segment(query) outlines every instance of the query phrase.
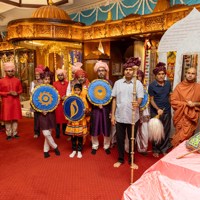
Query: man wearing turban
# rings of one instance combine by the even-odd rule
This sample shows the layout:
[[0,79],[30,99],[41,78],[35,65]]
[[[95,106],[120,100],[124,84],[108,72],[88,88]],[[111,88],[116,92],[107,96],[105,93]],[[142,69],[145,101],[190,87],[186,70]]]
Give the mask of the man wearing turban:
[[[137,127],[139,120],[139,106],[141,103],[144,96],[144,92],[142,83],[138,80],[136,80],[136,84],[135,85],[133,77],[134,73],[134,67],[135,69],[140,66],[141,62],[140,58],[130,57],[124,65],[124,77],[115,82],[112,93],[113,100],[112,101],[112,109],[111,122],[113,126],[116,125],[116,135],[118,151],[118,160],[114,165],[114,167],[118,167],[125,162],[124,161],[125,138],[127,132],[129,143],[129,163],[131,163],[131,139],[132,133],[133,113],[133,109],[135,110],[134,115],[135,126],[134,129],[134,133],[137,133]],[[133,91],[135,87],[136,89],[136,101],[133,101]],[[137,169],[139,167],[135,164],[134,163],[133,168]]]
[[171,86],[170,81],[166,80],[165,81],[166,71],[165,63],[159,62],[156,66],[153,72],[155,76],[155,80],[149,85],[148,92],[150,96],[150,112],[151,118],[152,118],[158,115],[164,127],[164,135],[165,135],[164,139],[160,142],[159,143],[155,141],[152,142],[153,154],[154,157],[159,157],[159,154],[166,154],[168,149],[170,146],[170,139],[171,119],[171,112],[170,99],[169,101],[171,90]]
[[[32,81],[30,85],[30,95],[31,95],[35,87],[43,83],[42,79],[41,78],[41,74],[43,74],[44,70],[44,66],[40,64],[35,68],[35,80]],[[40,131],[39,124],[38,119],[39,121],[39,112],[38,112],[34,110],[34,138],[38,138],[40,135]]]
[[14,78],[15,71],[15,67],[14,63],[10,62],[6,63],[4,63],[4,70],[6,74],[5,78],[0,79],[0,95],[2,99],[2,109],[1,111],[2,119],[5,123],[6,130],[7,140],[11,140],[13,135],[14,139],[19,137],[17,130],[18,126],[18,120],[22,118],[22,114],[20,100],[19,96],[22,92],[22,86],[20,80],[15,77]]
[[[106,154],[110,154],[110,134],[111,122],[109,117],[111,112],[111,103],[108,104],[104,106],[102,105],[97,106],[93,105],[92,104],[91,121],[91,129],[90,134],[91,132],[92,146],[92,150],[91,152],[94,156],[99,146],[98,136],[101,134],[103,134],[104,138],[104,149],[106,153]],[[97,61],[97,62],[94,67],[94,72],[96,72],[98,77],[98,79],[106,80],[107,81],[112,85],[111,81],[108,80],[109,69],[107,63],[101,61]]]
[[68,81],[66,81],[66,71],[62,69],[57,69],[56,72],[57,78],[58,80],[53,83],[53,85],[57,90],[60,96],[60,101],[55,111],[56,115],[56,138],[59,138],[60,136],[60,126],[62,123],[62,132],[64,136],[65,134],[65,130],[67,125],[67,121],[64,115],[63,102],[66,96],[67,89],[68,85]]
[[[90,82],[89,81],[87,77],[87,75],[86,71],[81,68],[77,70],[76,69],[75,75],[76,83],[78,83],[82,85],[82,91],[80,96],[82,97],[80,98],[87,99],[88,87]],[[90,109],[90,105],[89,103],[89,108],[86,114],[87,127],[88,133],[90,129],[90,117],[89,113],[91,108]],[[86,139],[87,136],[85,134],[83,138],[84,139],[83,141],[83,145],[85,143]]]
[[89,81],[87,78],[87,74],[86,71],[85,71],[82,69],[78,69],[75,73],[75,78],[78,80],[76,81],[82,85],[82,92],[81,94],[85,99],[87,95],[87,90],[90,82]]

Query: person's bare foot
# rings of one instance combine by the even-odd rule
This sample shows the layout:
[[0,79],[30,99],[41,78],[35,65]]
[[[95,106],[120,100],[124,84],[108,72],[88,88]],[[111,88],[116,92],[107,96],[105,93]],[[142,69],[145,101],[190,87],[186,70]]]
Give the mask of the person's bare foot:
[[159,157],[159,153],[153,153],[153,156],[157,158]]
[[115,163],[114,163],[113,167],[117,168],[121,166],[122,163],[118,162],[117,162]]
[[138,169],[139,167],[137,164],[133,163],[134,164],[130,167],[133,169]]

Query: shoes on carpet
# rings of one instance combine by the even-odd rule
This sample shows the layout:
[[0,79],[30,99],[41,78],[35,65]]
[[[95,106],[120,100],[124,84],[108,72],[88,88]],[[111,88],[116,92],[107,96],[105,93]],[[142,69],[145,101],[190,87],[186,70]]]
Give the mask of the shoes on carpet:
[[82,153],[79,151],[78,150],[77,158],[82,158]]
[[50,156],[49,152],[44,152],[44,158],[46,158],[50,157]]
[[107,155],[111,154],[111,152],[109,148],[107,149],[105,149],[105,151]]
[[96,149],[92,149],[91,154],[95,155],[97,150]]
[[60,155],[60,151],[59,151],[58,147],[54,149],[55,154],[58,156]]
[[38,138],[39,137],[36,133],[34,136],[34,138]]
[[15,138],[19,138],[20,136],[16,134],[17,135],[12,136]]
[[59,137],[60,139],[60,135],[56,135],[57,140]]
[[69,156],[71,158],[73,158],[75,156],[76,152],[77,151],[73,151]]
[[11,140],[13,138],[11,136],[7,136],[6,140]]

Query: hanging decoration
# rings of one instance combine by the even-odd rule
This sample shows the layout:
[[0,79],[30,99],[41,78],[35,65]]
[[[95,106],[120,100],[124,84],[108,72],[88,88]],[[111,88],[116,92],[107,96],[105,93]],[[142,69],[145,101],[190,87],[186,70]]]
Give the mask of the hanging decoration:
[[[113,0],[112,2],[107,0],[104,6],[96,7],[95,8],[77,12],[70,15],[71,19],[74,21],[76,21],[84,23],[87,25],[94,23],[96,21],[104,21],[107,19],[108,13],[112,12],[112,20],[118,20],[123,18],[130,14],[138,14],[143,15],[152,13],[157,3],[157,0],[134,0],[136,1],[130,0]],[[191,5],[200,3],[200,0],[170,0],[171,7],[172,6],[178,4],[182,4]]]

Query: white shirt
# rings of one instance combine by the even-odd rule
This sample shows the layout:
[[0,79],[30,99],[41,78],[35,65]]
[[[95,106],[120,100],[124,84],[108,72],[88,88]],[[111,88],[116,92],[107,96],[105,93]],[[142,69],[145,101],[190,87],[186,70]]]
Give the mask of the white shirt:
[[[133,109],[132,105],[133,99],[133,88],[134,84],[133,79],[128,83],[125,78],[123,78],[115,82],[112,92],[112,96],[115,97],[116,97],[116,106],[115,117],[117,122],[121,123],[132,124],[132,113]],[[137,80],[136,83],[136,97],[139,98],[143,98],[144,96],[144,91],[143,86],[141,82]],[[136,108],[135,111],[135,121],[136,123],[139,119],[139,108]]]

